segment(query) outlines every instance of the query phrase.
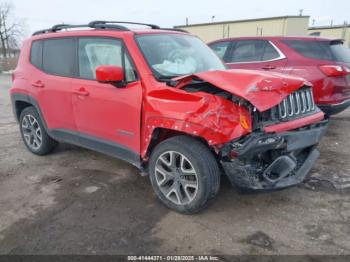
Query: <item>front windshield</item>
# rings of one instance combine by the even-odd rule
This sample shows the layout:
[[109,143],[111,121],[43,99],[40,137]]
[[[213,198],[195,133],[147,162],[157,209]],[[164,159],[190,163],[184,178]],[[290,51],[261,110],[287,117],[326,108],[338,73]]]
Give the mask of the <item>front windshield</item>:
[[150,35],[141,35],[136,38],[142,52],[144,56],[155,75],[158,79],[165,78],[169,78],[201,72],[213,70],[221,70],[225,69],[225,66],[212,50],[200,40],[196,37],[188,35],[174,34],[152,34]]

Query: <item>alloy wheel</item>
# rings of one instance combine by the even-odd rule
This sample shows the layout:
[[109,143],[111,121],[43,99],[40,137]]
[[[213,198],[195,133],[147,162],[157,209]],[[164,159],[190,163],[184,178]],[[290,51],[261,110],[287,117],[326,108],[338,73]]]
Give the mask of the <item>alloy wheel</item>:
[[28,114],[23,117],[21,125],[23,136],[27,145],[33,150],[38,150],[42,144],[42,131],[38,122],[33,115]]
[[198,177],[192,163],[182,154],[178,152],[174,151],[166,151],[158,157],[155,167],[155,176],[157,184],[160,190],[168,200],[172,202],[177,205],[185,205],[190,203],[194,199],[197,194],[198,190]]

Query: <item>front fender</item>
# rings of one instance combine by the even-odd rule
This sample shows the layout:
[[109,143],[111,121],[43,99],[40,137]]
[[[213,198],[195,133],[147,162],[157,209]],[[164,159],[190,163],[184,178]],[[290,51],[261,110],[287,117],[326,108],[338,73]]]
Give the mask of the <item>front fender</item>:
[[247,109],[221,97],[202,92],[192,93],[177,89],[167,89],[150,91],[146,96],[143,107],[143,118],[141,148],[141,156],[145,158],[152,136],[155,129],[160,128],[176,131],[203,138],[211,146],[219,146],[231,140],[242,136],[251,132],[251,118]]

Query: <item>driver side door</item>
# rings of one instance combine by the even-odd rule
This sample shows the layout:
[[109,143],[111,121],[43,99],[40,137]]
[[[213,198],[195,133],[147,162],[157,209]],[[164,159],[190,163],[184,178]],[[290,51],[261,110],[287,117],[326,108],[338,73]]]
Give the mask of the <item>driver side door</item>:
[[[132,157],[139,154],[140,150],[140,127],[141,119],[142,87],[132,62],[122,41],[116,38],[94,37],[80,37],[78,40],[78,78],[72,80],[73,98],[73,109],[76,123],[80,138],[85,143],[89,143],[88,147],[93,147],[94,150],[101,151],[111,150],[115,153],[119,150],[121,155],[117,156],[123,159],[129,155]],[[115,65],[123,68],[125,73],[126,86],[122,88],[118,88],[111,84],[97,82],[95,71],[96,67],[102,65]]]

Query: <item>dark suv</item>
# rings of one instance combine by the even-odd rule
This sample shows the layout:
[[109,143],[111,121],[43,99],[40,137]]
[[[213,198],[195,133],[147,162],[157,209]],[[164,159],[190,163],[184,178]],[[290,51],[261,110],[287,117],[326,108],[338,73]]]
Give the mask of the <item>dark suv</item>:
[[343,40],[312,37],[242,37],[238,38],[224,39],[210,43],[209,46],[222,58],[229,68],[236,69],[254,69],[268,71],[274,71],[292,75],[302,77],[309,81],[313,86],[313,92],[316,104],[328,115],[336,114],[346,109],[350,104],[350,49],[343,45]]
[[196,212],[205,207],[207,201],[218,193],[222,171],[227,175],[232,183],[244,188],[263,190],[289,187],[302,182],[320,155],[315,148],[325,131],[327,126],[324,115],[314,103],[311,88],[303,79],[279,74],[245,70],[226,70],[224,65],[211,49],[196,37],[181,31],[162,29],[155,25],[146,25],[149,29],[130,29],[122,22],[95,21],[83,26],[59,25],[36,33],[29,39],[24,41],[18,65],[13,75],[13,85],[10,91],[15,115],[19,122],[21,135],[27,148],[35,154],[44,155],[52,151],[58,142],[70,143],[118,157],[136,166],[145,174],[149,174],[152,185],[159,199],[169,207],[181,212],[190,213]]

